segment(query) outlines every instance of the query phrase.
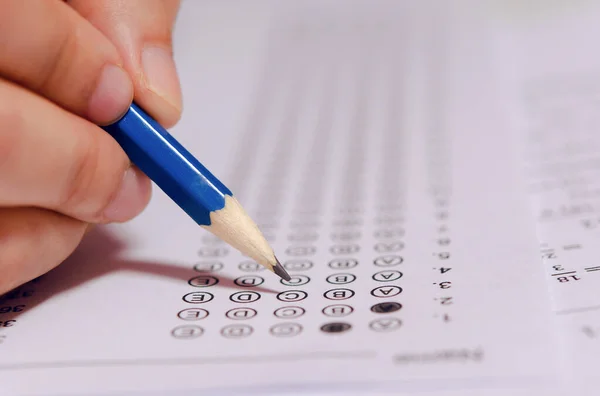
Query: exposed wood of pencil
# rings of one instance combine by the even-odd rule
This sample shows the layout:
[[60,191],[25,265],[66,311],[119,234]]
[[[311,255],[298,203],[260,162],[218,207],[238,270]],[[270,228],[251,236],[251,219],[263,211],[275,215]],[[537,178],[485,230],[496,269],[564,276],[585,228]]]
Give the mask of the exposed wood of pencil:
[[257,226],[234,197],[226,195],[224,208],[210,213],[211,225],[203,227],[258,263],[286,280],[289,280],[289,276],[277,259],[271,247]]

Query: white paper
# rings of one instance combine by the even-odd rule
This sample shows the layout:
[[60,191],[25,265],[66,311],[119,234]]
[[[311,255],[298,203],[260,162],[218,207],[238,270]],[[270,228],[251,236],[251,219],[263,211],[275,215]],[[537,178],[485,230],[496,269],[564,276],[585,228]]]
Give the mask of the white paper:
[[547,7],[540,5],[527,10],[517,7],[509,14],[511,18],[502,56],[514,59],[514,103],[516,119],[523,136],[524,169],[528,177],[533,211],[536,220],[541,253],[547,273],[557,328],[561,336],[561,374],[568,395],[595,395],[599,385],[596,368],[600,362],[600,273],[598,265],[600,227],[598,189],[600,178],[599,158],[600,148],[600,57],[596,48],[596,41],[600,34],[600,9],[597,3],[588,1],[557,2]]
[[[426,12],[410,3],[377,9],[365,3],[345,8],[293,8],[267,33],[240,21],[268,17],[254,7],[231,8],[220,16],[240,20],[237,30],[216,29],[217,10],[186,2],[176,43],[187,106],[183,121],[172,132],[231,188],[271,241],[279,257],[299,285],[287,285],[200,229],[157,189],[148,211],[129,224],[98,229],[63,266],[19,290],[0,307],[23,307],[22,312],[0,314],[0,321],[16,321],[0,329],[0,380],[3,394],[143,394],[195,391],[211,394],[341,391],[374,392],[458,391],[463,395],[486,388],[513,389],[547,385],[555,378],[552,322],[545,280],[512,131],[507,124],[494,64],[486,51],[486,29],[475,8],[456,9],[442,4]],[[263,283],[251,287],[241,281]]]

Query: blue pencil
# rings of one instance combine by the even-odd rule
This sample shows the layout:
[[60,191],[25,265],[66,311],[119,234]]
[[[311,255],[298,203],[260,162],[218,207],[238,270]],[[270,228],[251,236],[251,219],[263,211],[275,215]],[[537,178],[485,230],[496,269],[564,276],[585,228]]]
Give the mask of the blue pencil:
[[229,189],[213,175],[171,135],[156,121],[135,104],[132,104],[125,115],[113,124],[103,127],[120,145],[133,163],[143,172],[199,225],[284,279],[290,281],[290,276],[281,265],[265,238],[251,218],[250,218]]

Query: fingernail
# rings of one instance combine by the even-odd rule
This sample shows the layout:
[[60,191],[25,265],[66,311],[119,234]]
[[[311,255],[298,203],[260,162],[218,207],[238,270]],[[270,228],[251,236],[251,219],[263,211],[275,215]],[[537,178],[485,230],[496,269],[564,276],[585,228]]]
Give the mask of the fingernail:
[[129,220],[141,213],[149,201],[151,185],[149,179],[138,169],[134,167],[130,167],[126,172],[124,176],[119,190],[112,202],[106,208],[104,212],[105,218],[110,222],[121,222]]
[[88,117],[94,122],[100,124],[108,124],[117,120],[126,112],[133,98],[133,84],[128,74],[121,68],[112,64],[106,64],[103,69],[95,89],[89,100],[88,109]]
[[144,72],[147,88],[162,98],[179,111],[181,111],[182,105],[182,98],[180,84],[174,61],[171,52],[162,47],[154,46],[146,46],[142,53],[142,65]]

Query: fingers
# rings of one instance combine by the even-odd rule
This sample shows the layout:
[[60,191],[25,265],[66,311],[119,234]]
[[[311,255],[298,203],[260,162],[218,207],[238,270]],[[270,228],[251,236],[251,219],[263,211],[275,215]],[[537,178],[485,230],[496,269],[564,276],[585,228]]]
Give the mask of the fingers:
[[69,216],[91,223],[117,222],[129,220],[141,212],[150,199],[150,181],[136,168],[131,168],[128,158],[113,138],[99,127],[14,84],[0,80],[0,206],[32,206],[55,210]]
[[126,111],[133,97],[133,87],[129,75],[123,70],[121,58],[115,46],[100,32],[76,12],[63,2],[42,0],[7,0],[2,2],[2,12],[0,12],[0,76],[18,83],[44,96],[68,110],[97,123],[107,124],[115,120]]
[[0,272],[0,295],[43,274],[62,262],[73,252],[83,236],[87,226],[85,223],[54,212],[36,208],[0,208]]
[[130,0],[126,1],[110,0],[69,0],[68,3],[102,32],[116,45],[124,61],[125,68],[134,79],[135,101],[139,104],[165,127],[170,127],[178,121],[182,108],[182,101],[179,81],[172,55],[171,33],[179,5],[179,0]]

